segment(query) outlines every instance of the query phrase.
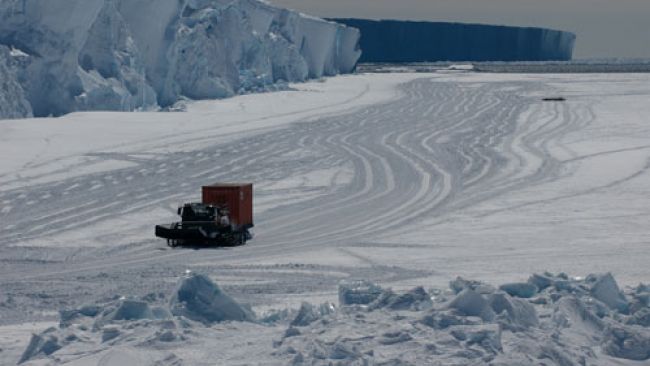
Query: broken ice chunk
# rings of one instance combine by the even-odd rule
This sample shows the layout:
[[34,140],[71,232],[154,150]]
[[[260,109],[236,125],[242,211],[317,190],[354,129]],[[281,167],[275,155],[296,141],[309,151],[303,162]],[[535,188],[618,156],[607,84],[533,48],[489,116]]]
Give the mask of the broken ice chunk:
[[369,304],[377,299],[382,294],[383,290],[380,286],[372,282],[363,280],[357,280],[353,281],[341,281],[339,284],[339,302],[341,306],[358,304],[363,305]]
[[614,278],[610,273],[602,275],[589,275],[586,280],[589,283],[591,283],[591,289],[590,291],[593,297],[604,303],[613,310],[617,310],[622,313],[627,313],[629,304],[624,295],[620,290]]
[[639,361],[644,361],[650,359],[650,330],[645,329],[638,327],[628,327],[620,325],[612,325],[606,330],[605,339],[603,343],[603,348],[607,354],[616,357]]
[[181,282],[172,299],[170,305],[172,314],[178,316],[184,316],[190,319],[206,323],[211,323],[229,320],[242,321],[251,321],[255,319],[255,316],[251,310],[246,307],[241,305],[221,290],[214,282],[204,275],[192,274]]
[[537,286],[533,284],[523,282],[525,283],[510,283],[501,285],[499,288],[507,293],[511,296],[522,298],[530,298],[537,294],[538,290]]
[[450,289],[454,291],[455,294],[459,294],[461,292],[466,289],[470,289],[480,294],[489,294],[495,292],[496,290],[493,286],[479,281],[467,280],[461,277],[457,277],[455,280],[450,282]]
[[493,320],[495,315],[493,310],[491,309],[487,300],[482,295],[471,289],[465,289],[449,304],[449,308],[455,309],[465,316],[476,316],[480,317],[485,321],[489,321]]
[[511,326],[526,328],[538,325],[538,318],[535,308],[529,303],[523,300],[511,297],[503,293],[495,293],[497,294],[490,295],[488,299],[491,307],[496,314],[500,315],[499,319],[504,319]]

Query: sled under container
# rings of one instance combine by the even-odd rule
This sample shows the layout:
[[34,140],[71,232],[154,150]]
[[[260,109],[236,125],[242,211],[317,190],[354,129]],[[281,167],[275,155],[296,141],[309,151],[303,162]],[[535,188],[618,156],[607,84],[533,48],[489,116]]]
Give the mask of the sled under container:
[[229,211],[229,216],[232,224],[238,227],[253,227],[253,185],[250,183],[217,183],[202,187],[202,203],[217,206],[227,207]]

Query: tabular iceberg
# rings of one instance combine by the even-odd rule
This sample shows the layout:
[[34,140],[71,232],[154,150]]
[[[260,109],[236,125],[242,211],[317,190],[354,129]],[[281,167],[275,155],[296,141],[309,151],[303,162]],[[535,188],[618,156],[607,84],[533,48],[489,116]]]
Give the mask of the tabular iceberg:
[[530,61],[571,60],[576,37],[573,33],[543,28],[500,26],[491,25],[433,22],[420,22],[389,20],[378,21],[362,19],[332,19],[337,22],[360,29],[362,35],[360,43],[363,50],[362,62],[423,62],[446,61]]
[[20,50],[29,56],[16,73],[35,116],[59,115],[78,110],[130,110],[172,105],[182,97],[197,99],[226,97],[245,92],[262,90],[281,81],[292,82],[353,71],[361,52],[358,46],[360,32],[353,28],[272,6],[257,0],[7,0],[0,3],[0,43]]

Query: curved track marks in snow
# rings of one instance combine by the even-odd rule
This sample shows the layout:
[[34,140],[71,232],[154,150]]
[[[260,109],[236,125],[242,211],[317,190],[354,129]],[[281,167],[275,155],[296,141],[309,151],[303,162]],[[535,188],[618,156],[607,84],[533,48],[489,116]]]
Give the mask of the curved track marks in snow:
[[[345,247],[351,244],[366,242],[405,230],[417,230],[417,222],[434,217],[445,221],[446,215],[502,193],[554,179],[561,173],[561,163],[549,153],[550,147],[567,132],[584,127],[593,117],[588,104],[540,103],[538,99],[527,95],[545,90],[544,84],[531,82],[453,83],[424,77],[401,86],[401,97],[388,103],[366,107],[343,115],[325,116],[315,121],[294,124],[285,129],[257,133],[199,150],[159,155],[128,156],[103,152],[89,157],[92,162],[103,159],[128,161],[131,165],[122,169],[85,175],[37,186],[0,192],[0,201],[11,202],[11,211],[2,213],[0,254],[6,264],[0,272],[0,283],[4,287],[18,278],[35,282],[103,271],[111,280],[128,284],[133,275],[156,268],[156,273],[146,281],[165,281],[159,273],[176,274],[177,269],[197,263],[211,263],[212,268],[222,267],[232,262],[251,261],[325,247]],[[167,250],[163,243],[148,237],[154,223],[147,221],[147,212],[163,209],[173,215],[173,206],[193,198],[198,198],[198,186],[215,181],[252,181],[258,184],[257,196],[277,196],[279,203],[285,191],[262,188],[323,169],[352,170],[351,179],[343,184],[291,188],[301,199],[276,205],[256,216],[256,239],[247,246],[225,250]],[[115,227],[115,235],[100,240],[105,245],[85,248],[73,242],[70,249],[17,247],[24,243],[82,231],[104,222]],[[139,218],[146,233],[139,242],[126,242],[120,236],[120,217]],[[403,269],[404,277],[420,275]],[[191,147],[192,139],[183,143]]]

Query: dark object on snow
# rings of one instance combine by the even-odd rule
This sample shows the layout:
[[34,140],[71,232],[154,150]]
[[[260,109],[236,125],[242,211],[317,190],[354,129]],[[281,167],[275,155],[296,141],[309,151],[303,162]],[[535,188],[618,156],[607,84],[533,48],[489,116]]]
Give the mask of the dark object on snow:
[[546,102],[553,101],[562,102],[567,100],[563,97],[546,97],[541,100]]
[[156,225],[155,230],[155,236],[167,239],[167,244],[173,247],[186,244],[231,245],[244,245],[252,236],[249,230],[254,226],[252,202],[253,189],[252,184],[216,184],[202,187],[203,203],[187,203],[177,209],[183,221],[165,225]]

